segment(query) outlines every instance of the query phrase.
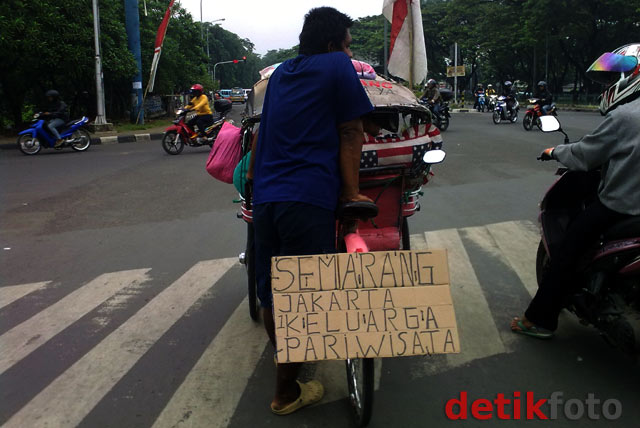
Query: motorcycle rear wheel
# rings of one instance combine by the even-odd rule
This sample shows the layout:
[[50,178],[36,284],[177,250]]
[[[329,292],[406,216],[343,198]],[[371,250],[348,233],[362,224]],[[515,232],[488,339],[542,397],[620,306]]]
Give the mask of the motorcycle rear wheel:
[[181,136],[175,131],[171,131],[164,134],[162,141],[162,146],[166,153],[173,155],[177,155],[181,153],[184,148],[184,142]]
[[449,118],[444,115],[443,115],[439,118],[438,123],[438,125],[437,126],[441,132],[445,132],[448,129],[449,125]]
[[500,112],[496,110],[494,110],[492,117],[494,124],[499,124],[501,121],[502,120]]
[[33,137],[29,134],[23,134],[18,137],[17,141],[18,147],[23,154],[28,155],[34,155],[40,152],[42,146],[38,139]]
[[524,129],[528,131],[532,130],[533,126],[533,120],[534,122],[533,114],[531,113],[526,113],[523,119],[523,125]]
[[74,142],[71,146],[73,150],[81,152],[86,150],[90,147],[91,143],[91,139],[89,133],[84,129],[79,129],[74,132],[70,138],[74,140],[79,139],[79,142]]

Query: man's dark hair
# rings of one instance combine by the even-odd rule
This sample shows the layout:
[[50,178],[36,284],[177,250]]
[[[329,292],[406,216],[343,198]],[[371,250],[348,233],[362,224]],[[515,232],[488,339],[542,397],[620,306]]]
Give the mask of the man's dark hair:
[[331,7],[320,7],[311,9],[305,16],[305,20],[299,38],[300,42],[299,49],[299,54],[308,55],[327,53],[329,43],[332,43],[335,49],[340,50],[346,38],[347,29],[353,25],[353,20],[347,15]]

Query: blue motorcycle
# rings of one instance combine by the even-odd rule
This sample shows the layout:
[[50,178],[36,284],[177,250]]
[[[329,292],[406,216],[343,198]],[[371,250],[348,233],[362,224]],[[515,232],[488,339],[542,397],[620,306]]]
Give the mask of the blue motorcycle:
[[84,151],[88,149],[91,143],[91,139],[87,130],[82,128],[89,122],[88,118],[83,116],[81,119],[70,121],[59,128],[60,137],[65,141],[59,146],[54,148],[56,140],[45,126],[46,122],[42,117],[42,113],[35,113],[31,127],[19,133],[19,136],[17,141],[19,149],[26,155],[34,155],[40,152],[42,147],[60,150],[69,146],[76,151]]

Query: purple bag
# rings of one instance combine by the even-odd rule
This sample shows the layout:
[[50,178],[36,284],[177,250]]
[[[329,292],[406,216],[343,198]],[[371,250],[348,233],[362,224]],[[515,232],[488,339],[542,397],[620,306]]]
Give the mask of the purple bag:
[[226,183],[233,183],[233,177],[234,171],[242,156],[241,140],[242,136],[242,129],[226,121],[222,127],[215,141],[207,160],[206,167],[207,172],[215,178]]

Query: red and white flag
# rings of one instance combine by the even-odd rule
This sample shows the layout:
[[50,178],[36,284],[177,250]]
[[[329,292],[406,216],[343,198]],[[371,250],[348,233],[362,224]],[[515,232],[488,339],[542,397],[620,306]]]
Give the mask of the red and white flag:
[[421,82],[427,77],[427,60],[420,4],[420,0],[384,0],[383,7],[383,14],[387,20],[391,22],[390,53],[388,67],[390,73],[414,84]]
[[171,14],[171,10],[175,0],[171,0],[169,5],[166,11],[163,19],[161,24],[158,29],[155,43],[154,56],[152,62],[149,81],[147,91],[153,91],[155,81],[155,77],[161,53],[162,47],[168,24]]

